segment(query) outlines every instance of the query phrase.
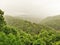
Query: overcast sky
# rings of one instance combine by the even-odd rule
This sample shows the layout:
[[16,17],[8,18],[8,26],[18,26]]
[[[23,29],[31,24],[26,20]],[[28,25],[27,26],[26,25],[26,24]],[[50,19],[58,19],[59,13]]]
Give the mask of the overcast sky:
[[3,9],[5,13],[5,14],[14,15],[29,15],[37,17],[41,17],[41,16],[45,17],[46,16],[50,16],[59,15],[60,13],[60,0],[0,0],[0,9]]

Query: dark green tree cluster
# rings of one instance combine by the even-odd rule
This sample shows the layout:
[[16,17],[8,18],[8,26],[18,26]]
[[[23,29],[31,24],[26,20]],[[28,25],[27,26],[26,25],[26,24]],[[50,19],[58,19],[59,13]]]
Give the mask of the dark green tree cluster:
[[[60,45],[60,32],[59,35],[56,32],[52,31],[52,30],[48,31],[47,30],[42,30],[40,31],[40,34],[32,36],[33,35],[28,34],[22,31],[19,32],[19,31],[17,31],[15,32],[15,31],[13,32],[13,31],[7,31],[7,32],[2,31],[0,32],[0,45]],[[13,28],[15,30],[15,28]],[[10,29],[10,28],[9,28]],[[11,29],[12,30],[12,29]],[[5,30],[6,31],[6,30]]]
[[0,8],[0,29],[1,31],[1,27],[2,27],[6,24],[3,17],[4,13]]
[[[1,28],[0,31],[1,29],[0,34],[0,45],[60,45],[60,33],[55,32],[57,31],[51,30],[48,28],[46,29],[44,28],[39,31],[39,34],[32,35],[27,33],[23,31],[21,30],[23,29],[17,29],[11,26],[9,26],[5,23],[4,19],[2,20],[1,20],[0,27]],[[4,17],[2,15],[1,18],[0,19],[1,19]],[[2,24],[2,25],[1,26],[1,24]],[[4,24],[4,25],[3,26],[3,24]],[[39,29],[39,28],[38,27],[38,29]]]

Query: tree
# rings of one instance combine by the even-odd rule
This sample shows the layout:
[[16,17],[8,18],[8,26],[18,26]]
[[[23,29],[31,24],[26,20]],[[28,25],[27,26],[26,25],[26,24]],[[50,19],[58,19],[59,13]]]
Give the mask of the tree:
[[4,20],[4,16],[3,18],[4,13],[0,8],[0,31],[1,29],[5,24],[6,26],[6,22]]

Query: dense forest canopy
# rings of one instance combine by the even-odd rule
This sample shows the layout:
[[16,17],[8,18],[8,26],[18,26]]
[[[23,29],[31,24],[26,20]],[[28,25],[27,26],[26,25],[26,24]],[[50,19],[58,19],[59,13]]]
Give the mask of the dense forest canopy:
[[[3,16],[4,13],[3,12],[2,10],[0,10],[0,45],[60,45],[60,32],[59,33],[54,30],[50,28],[45,26],[42,26],[38,24],[33,23],[25,21],[22,20],[22,23],[21,20],[19,20],[20,22],[18,23],[19,25],[17,25],[17,26],[20,26],[20,28],[18,28],[18,27],[16,28],[16,26],[13,27],[12,25],[9,24],[7,24],[7,22],[4,21],[4,17]],[[31,32],[33,32],[34,33],[35,30],[36,32],[39,31],[39,33],[38,34],[31,35]],[[14,25],[14,23],[12,23]],[[43,28],[41,29],[41,28]],[[24,31],[24,30],[26,30]],[[10,20],[9,20],[10,21]],[[14,20],[15,21],[15,20]],[[17,21],[17,20],[16,20]],[[20,24],[21,23],[21,24]],[[23,27],[22,26],[23,26]],[[18,29],[17,28],[18,28]],[[26,32],[25,31],[26,31]],[[27,33],[28,32],[28,33]]]

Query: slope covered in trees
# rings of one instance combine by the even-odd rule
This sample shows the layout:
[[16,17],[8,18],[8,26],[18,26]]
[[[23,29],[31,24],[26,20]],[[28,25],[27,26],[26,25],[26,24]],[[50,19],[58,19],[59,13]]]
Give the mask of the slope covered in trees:
[[46,25],[55,29],[56,30],[60,30],[60,15],[57,16],[49,17],[41,21],[40,24]]
[[5,16],[5,19],[7,23],[8,24],[15,27],[19,29],[21,29],[25,32],[31,34],[38,34],[40,30],[44,28],[44,29],[48,30],[49,29],[53,30],[51,28],[41,25],[34,23],[32,23],[28,21],[21,19],[17,17],[7,16]]
[[[3,17],[2,13],[0,13],[0,20],[2,21],[0,22],[0,45],[60,45],[60,33],[57,33],[57,32],[48,28],[46,29],[46,28],[44,28],[39,31],[39,34],[32,35],[24,32],[24,31],[22,31],[22,29],[16,29],[15,27],[12,27],[12,26],[8,26],[8,24],[4,20],[4,19],[2,19]],[[2,10],[1,11],[2,12]],[[2,19],[2,20],[1,19]],[[38,28],[39,29],[39,28]]]

